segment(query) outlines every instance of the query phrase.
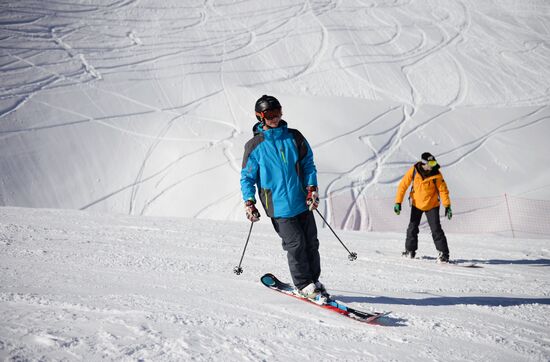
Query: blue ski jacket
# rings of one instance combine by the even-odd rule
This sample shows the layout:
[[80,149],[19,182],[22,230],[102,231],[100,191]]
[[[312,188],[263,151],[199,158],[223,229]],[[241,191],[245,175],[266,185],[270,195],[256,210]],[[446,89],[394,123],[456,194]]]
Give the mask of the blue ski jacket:
[[255,195],[257,186],[260,200],[268,216],[274,218],[288,218],[293,217],[307,210],[306,199],[306,186],[312,185],[317,186],[317,175],[311,148],[302,134],[297,130],[288,128],[286,122],[281,120],[278,128],[264,130],[259,122],[253,128],[254,137],[246,143],[242,165],[240,182],[243,199],[256,201]]

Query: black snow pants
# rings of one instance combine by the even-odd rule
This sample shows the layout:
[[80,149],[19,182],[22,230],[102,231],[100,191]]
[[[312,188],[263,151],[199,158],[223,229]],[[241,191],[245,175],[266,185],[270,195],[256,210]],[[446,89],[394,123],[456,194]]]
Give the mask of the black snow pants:
[[312,211],[307,211],[294,217],[288,218],[272,218],[271,220],[276,231],[282,240],[282,247],[287,252],[287,256],[290,273],[294,284],[299,290],[313,282],[317,282],[321,273],[319,249],[319,242],[317,236],[317,230],[314,216]]
[[446,237],[441,225],[439,211],[439,206],[424,212],[416,207],[412,206],[411,211],[410,222],[407,231],[406,240],[406,244],[405,246],[407,251],[416,251],[418,247],[418,240],[419,226],[423,212],[425,213],[431,230],[432,236],[435,246],[438,251],[448,255],[449,251]]

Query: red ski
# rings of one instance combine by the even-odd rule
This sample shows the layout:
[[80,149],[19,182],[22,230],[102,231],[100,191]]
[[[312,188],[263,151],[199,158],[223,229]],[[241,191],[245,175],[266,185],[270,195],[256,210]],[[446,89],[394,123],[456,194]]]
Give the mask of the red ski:
[[378,320],[379,319],[389,314],[391,312],[379,312],[371,313],[357,310],[331,299],[325,304],[319,304],[307,298],[300,297],[294,293],[294,287],[287,283],[281,281],[272,274],[268,273],[261,277],[261,282],[267,287],[273,290],[290,296],[317,306],[337,313],[341,315],[355,320],[360,322],[379,325]]

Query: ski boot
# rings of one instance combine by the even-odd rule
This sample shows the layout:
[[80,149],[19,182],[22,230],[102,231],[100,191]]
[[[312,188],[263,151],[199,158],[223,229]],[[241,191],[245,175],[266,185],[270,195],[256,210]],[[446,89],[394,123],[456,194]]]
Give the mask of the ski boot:
[[322,293],[322,291],[318,289],[316,283],[310,283],[305,287],[301,289],[296,289],[296,294],[301,297],[308,299],[314,303],[322,305],[328,303],[328,297]]
[[440,252],[438,257],[436,261],[438,263],[449,263],[449,254],[448,254],[441,252]]
[[323,305],[324,304],[328,303],[331,299],[330,295],[323,284],[319,281],[318,280],[315,284],[316,288],[319,293],[321,301],[323,301]]

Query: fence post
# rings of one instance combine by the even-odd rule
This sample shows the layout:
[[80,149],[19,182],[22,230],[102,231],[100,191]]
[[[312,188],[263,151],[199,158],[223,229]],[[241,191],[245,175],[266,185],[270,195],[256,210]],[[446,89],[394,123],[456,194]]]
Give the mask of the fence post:
[[504,195],[505,199],[508,216],[511,230],[513,239],[515,239],[515,234],[512,221],[509,204],[508,198],[506,192]]

